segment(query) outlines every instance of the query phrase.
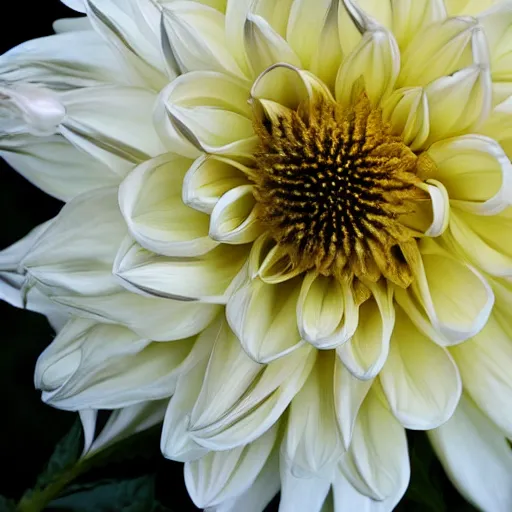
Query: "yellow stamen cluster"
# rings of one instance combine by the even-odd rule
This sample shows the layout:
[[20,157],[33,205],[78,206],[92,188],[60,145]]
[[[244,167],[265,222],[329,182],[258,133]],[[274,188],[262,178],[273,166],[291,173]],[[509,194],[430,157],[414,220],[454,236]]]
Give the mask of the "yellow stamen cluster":
[[273,119],[255,117],[254,125],[260,141],[254,178],[259,217],[277,243],[287,251],[294,267],[304,271],[314,269],[322,274],[351,279],[355,277],[376,281],[383,276],[402,286],[408,286],[412,280],[411,271],[403,255],[404,247],[414,241],[414,234],[400,222],[400,217],[413,211],[412,202],[423,194],[416,186],[420,181],[417,171],[418,158],[399,138],[391,133],[389,125],[383,121],[380,109],[373,108],[366,94],[362,93],[352,107],[345,109],[335,102],[324,100],[293,110],[283,108]]

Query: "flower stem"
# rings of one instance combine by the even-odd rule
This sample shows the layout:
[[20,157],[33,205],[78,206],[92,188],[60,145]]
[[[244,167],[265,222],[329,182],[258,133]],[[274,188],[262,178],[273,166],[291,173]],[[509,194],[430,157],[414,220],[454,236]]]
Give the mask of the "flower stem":
[[44,488],[33,491],[29,491],[24,494],[17,505],[16,512],[38,512],[43,511],[48,504],[60,495],[61,491],[84,471],[84,465],[80,461],[66,471],[62,472],[57,478]]

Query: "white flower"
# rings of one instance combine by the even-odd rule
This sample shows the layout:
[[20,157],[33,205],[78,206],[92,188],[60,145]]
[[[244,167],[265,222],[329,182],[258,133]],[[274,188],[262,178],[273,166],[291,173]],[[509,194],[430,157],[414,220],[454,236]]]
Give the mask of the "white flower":
[[[425,430],[452,480],[469,500],[486,512],[512,510],[512,431],[511,328],[510,324],[512,253],[507,232],[512,226],[511,43],[512,7],[510,1],[410,0],[217,0],[160,2],[156,0],[67,0],[68,5],[88,15],[79,21],[57,21],[58,35],[22,45],[0,58],[0,148],[6,160],[42,189],[68,202],[57,217],[0,256],[1,293],[12,303],[71,318],[38,361],[35,378],[45,401],[59,408],[82,411],[88,452],[163,418],[162,453],[184,463],[187,488],[197,506],[218,512],[261,511],[280,489],[280,511],[384,511],[393,509],[407,488],[410,473],[405,428]],[[95,409],[118,409],[108,429],[93,441]]]

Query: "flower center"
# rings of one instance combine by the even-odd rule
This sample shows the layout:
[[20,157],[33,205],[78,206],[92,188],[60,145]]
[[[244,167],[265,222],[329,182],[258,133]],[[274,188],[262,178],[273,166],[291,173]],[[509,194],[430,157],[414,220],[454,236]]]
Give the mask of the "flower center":
[[418,175],[418,157],[396,136],[391,133],[389,125],[384,121],[380,110],[372,107],[366,94],[362,93],[352,107],[345,109],[333,101],[321,100],[307,107],[303,104],[296,110],[281,108],[272,119],[254,120],[255,128],[260,140],[260,147],[256,156],[257,168],[254,177],[258,216],[272,237],[288,254],[294,267],[304,271],[314,269],[322,274],[351,279],[355,277],[376,281],[383,275],[402,286],[408,286],[413,278],[403,254],[405,246],[415,240],[412,231],[399,221],[402,216],[413,212],[413,200],[423,196],[416,185],[422,181]]

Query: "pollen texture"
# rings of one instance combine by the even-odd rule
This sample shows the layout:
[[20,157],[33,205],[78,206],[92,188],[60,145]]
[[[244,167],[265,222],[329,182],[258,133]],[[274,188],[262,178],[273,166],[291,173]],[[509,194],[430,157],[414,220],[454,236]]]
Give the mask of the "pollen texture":
[[364,92],[351,107],[343,108],[334,101],[324,100],[300,106],[295,110],[282,107],[273,117],[255,117],[255,128],[260,140],[260,147],[256,156],[257,166],[253,177],[259,218],[276,242],[287,251],[294,266],[304,271],[314,269],[324,275],[332,275],[345,279],[360,278],[376,282],[382,275],[401,286],[408,286],[413,278],[405,256],[408,244],[415,242],[413,233],[400,222],[400,218],[413,212],[414,202],[423,193],[416,185],[421,181],[417,168],[418,158],[398,137],[392,134],[379,109],[373,108]]

